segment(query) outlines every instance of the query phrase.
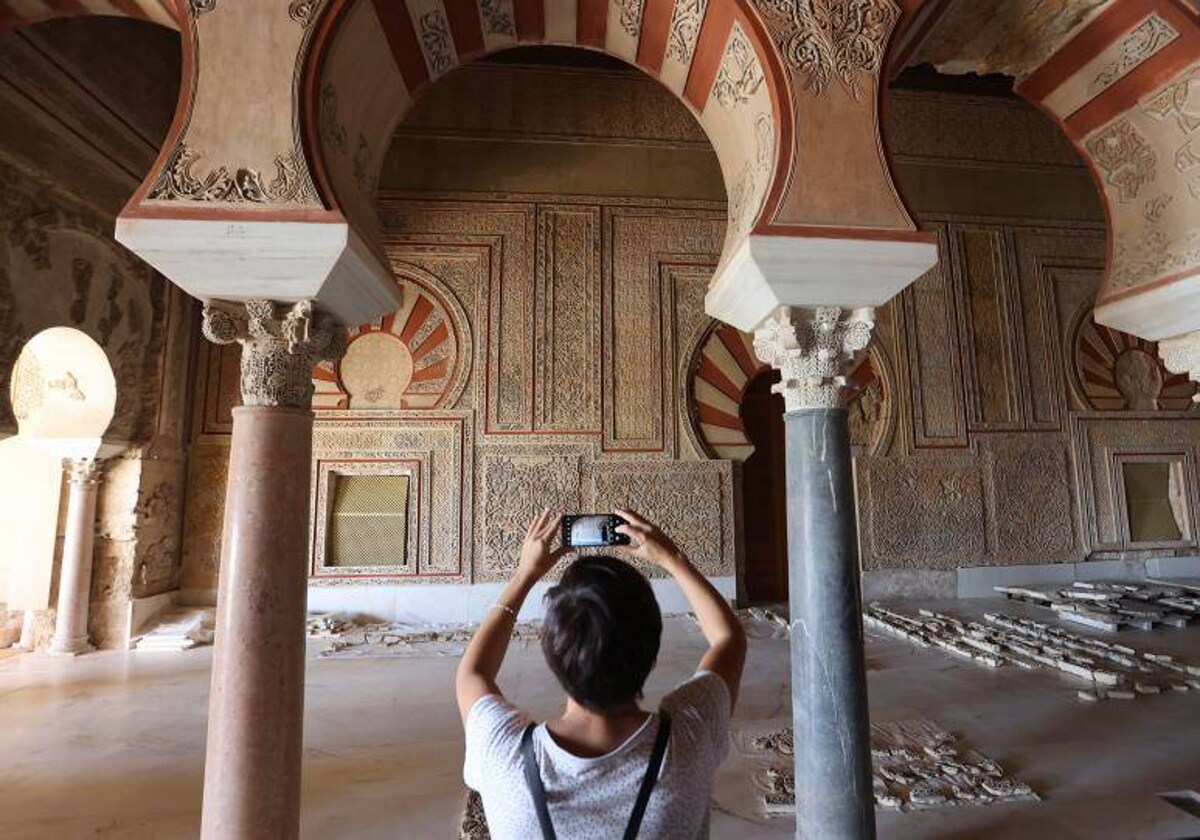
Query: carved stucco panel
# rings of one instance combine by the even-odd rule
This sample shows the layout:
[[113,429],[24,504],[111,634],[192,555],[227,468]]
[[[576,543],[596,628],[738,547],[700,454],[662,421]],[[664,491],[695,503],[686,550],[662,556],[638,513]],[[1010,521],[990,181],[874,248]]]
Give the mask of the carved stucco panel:
[[1065,562],[1079,559],[1082,553],[1076,510],[1072,490],[1072,476],[1066,443],[1061,435],[1024,435],[1007,436],[988,435],[980,444],[987,512],[990,561],[1000,564]]
[[858,461],[858,480],[864,568],[928,568],[949,569],[987,562],[987,550],[982,477],[978,460],[973,454],[948,453],[935,456],[920,454],[902,458],[865,458]]
[[[731,463],[723,461],[696,462],[642,461],[638,463],[603,461],[586,466],[585,497],[591,510],[610,511],[619,506],[632,508],[662,527],[676,542],[700,571],[709,576],[734,575],[736,548],[732,472]],[[639,562],[642,571],[653,576],[661,576],[661,570],[650,568]]]
[[507,580],[516,568],[526,527],[543,508],[567,512],[581,512],[582,451],[573,448],[541,447],[534,449],[495,446],[480,449],[477,491],[480,511],[480,525],[477,536],[477,562],[475,579],[479,581]]

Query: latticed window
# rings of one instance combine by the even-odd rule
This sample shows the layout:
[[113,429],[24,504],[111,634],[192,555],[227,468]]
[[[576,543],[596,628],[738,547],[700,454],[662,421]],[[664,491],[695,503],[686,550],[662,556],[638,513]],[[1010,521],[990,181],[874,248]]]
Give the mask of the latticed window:
[[389,566],[407,566],[407,542],[409,475],[357,475],[335,474],[333,478],[328,541],[325,564],[338,567]]

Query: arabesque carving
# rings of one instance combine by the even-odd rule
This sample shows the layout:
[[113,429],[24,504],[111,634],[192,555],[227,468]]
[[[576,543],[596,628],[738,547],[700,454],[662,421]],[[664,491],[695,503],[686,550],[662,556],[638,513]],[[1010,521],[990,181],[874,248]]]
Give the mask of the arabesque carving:
[[844,405],[844,393],[848,385],[845,373],[848,362],[867,347],[874,324],[872,309],[854,310],[846,320],[841,319],[842,310],[835,307],[824,307],[809,311],[783,307],[755,331],[754,348],[758,359],[780,371],[782,382],[772,387],[772,392],[783,394],[787,412],[811,408],[832,408]]
[[690,64],[694,53],[707,7],[708,0],[676,0],[668,35],[667,56],[684,64]]
[[324,0],[292,0],[289,5],[288,12],[290,19],[307,28],[317,17]]
[[312,204],[317,202],[317,197],[302,156],[295,150],[277,155],[274,162],[277,175],[264,186],[262,173],[247,167],[238,167],[231,176],[225,165],[198,176],[194,169],[202,154],[181,142],[174,152],[167,166],[159,176],[147,197],[154,200],[276,204]]
[[722,105],[728,109],[747,103],[764,82],[764,72],[753,47],[741,27],[735,23],[724,53],[713,88],[713,94]]
[[510,6],[502,0],[479,0],[479,10],[484,29],[487,34],[516,36],[515,23]]
[[1085,146],[1093,160],[1105,173],[1105,182],[1117,189],[1121,201],[1132,201],[1137,197],[1141,188],[1155,178],[1156,157],[1148,142],[1127,119],[1122,118],[1088,140]]
[[1098,93],[1108,88],[1164,46],[1177,38],[1179,33],[1168,23],[1157,14],[1153,14],[1132,30],[1121,43],[1121,52],[1118,58],[1106,64],[1089,85],[1089,92]]
[[[1200,383],[1200,330],[1178,337],[1158,342],[1158,351],[1164,367],[1172,373],[1186,374],[1193,383]],[[1191,399],[1200,404],[1200,390]]]
[[754,0],[775,34],[783,60],[793,69],[805,77],[805,87],[816,96],[825,93],[836,78],[849,95],[858,100],[862,93],[861,75],[879,72],[888,37],[899,15],[899,9],[892,0]]
[[241,344],[241,395],[244,406],[311,407],[313,390],[312,369],[318,360],[338,360],[346,351],[346,330],[330,317],[314,312],[312,301],[304,300],[293,305],[282,318],[276,316],[276,303],[262,300],[246,301],[242,312],[205,305],[203,312],[203,333],[208,340],[221,345],[236,343]]
[[640,30],[645,0],[618,0],[620,14],[619,19],[622,28],[630,37],[638,37]]

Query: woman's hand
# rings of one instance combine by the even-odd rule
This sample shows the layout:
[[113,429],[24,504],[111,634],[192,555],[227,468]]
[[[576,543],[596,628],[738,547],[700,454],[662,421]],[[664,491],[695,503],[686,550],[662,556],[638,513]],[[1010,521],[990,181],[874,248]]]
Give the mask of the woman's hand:
[[529,525],[522,546],[517,571],[518,575],[537,581],[544,576],[569,549],[565,547],[551,549],[561,528],[562,514],[552,515],[547,507]]
[[686,558],[670,538],[658,527],[633,511],[618,508],[614,512],[628,523],[617,527],[616,532],[629,536],[633,542],[627,549],[633,556],[659,566],[670,572],[676,565],[687,562]]

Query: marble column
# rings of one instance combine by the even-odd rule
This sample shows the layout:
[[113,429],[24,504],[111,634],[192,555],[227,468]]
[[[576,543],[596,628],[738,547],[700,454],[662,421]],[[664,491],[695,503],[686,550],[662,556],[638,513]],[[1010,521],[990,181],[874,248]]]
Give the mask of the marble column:
[[298,837],[300,809],[311,449],[312,445],[311,370],[318,360],[339,358],[345,348],[345,329],[313,312],[311,302],[302,301],[278,316],[275,303],[250,300],[242,310],[205,306],[203,328],[206,338],[220,344],[241,343],[241,407],[233,409],[233,427],[227,488],[208,726],[201,836],[210,840],[239,840]]
[[92,650],[88,640],[88,618],[96,523],[96,509],[101,462],[93,458],[75,458],[67,461],[69,490],[54,634],[49,647],[49,653],[63,655],[77,655]]
[[844,319],[839,308],[803,310],[783,308],[755,332],[755,350],[760,359],[781,371],[781,382],[772,389],[785,399],[787,516],[797,838],[805,840],[862,840],[875,837],[874,809],[855,504],[848,418],[842,399],[847,384],[842,372],[857,353],[866,350],[873,324],[870,310],[857,310]]

